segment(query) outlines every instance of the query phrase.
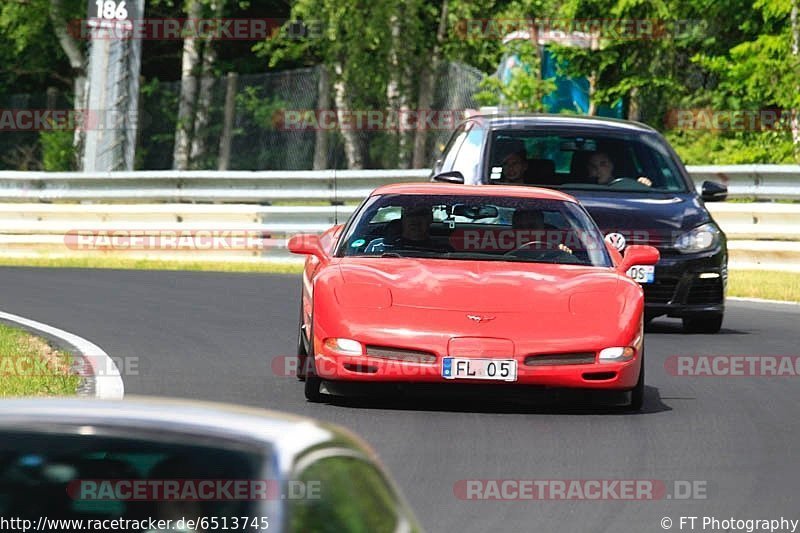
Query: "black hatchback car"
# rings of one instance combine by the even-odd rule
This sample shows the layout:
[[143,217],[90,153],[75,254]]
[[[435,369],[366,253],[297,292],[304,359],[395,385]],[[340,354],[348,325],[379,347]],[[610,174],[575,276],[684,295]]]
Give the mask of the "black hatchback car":
[[657,131],[643,124],[620,120],[561,115],[482,115],[469,118],[458,125],[433,170],[432,179],[477,185],[514,184],[560,189],[578,198],[593,217],[609,243],[622,252],[628,244],[651,244],[659,249],[662,258],[655,267],[642,267],[628,273],[643,285],[647,320],[663,315],[682,318],[684,331],[710,333],[718,332],[723,321],[727,275],[727,254],[726,237],[705,208],[704,202],[726,199],[727,189],[719,184],[704,181],[700,195],[676,153]]

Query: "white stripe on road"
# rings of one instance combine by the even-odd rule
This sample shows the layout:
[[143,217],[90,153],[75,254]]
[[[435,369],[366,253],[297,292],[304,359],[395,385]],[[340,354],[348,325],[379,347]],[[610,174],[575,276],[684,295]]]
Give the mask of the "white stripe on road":
[[726,297],[727,300],[743,302],[760,303],[789,305],[796,306],[800,305],[800,302],[786,301],[766,299],[755,298],[745,297]]
[[23,317],[0,311],[0,318],[34,329],[61,339],[75,348],[89,363],[94,380],[95,397],[103,399],[121,399],[124,395],[124,385],[119,370],[114,362],[102,348],[83,338],[60,329]]

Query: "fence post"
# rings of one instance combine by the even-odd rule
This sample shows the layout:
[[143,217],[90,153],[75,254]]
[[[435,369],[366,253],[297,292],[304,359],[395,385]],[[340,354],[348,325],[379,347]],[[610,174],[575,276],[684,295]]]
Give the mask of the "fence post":
[[[313,170],[323,170],[327,168],[328,158],[328,132],[323,127],[318,127],[316,133],[313,166]],[[326,66],[322,64],[319,68],[318,95],[317,109],[324,111],[330,109],[330,86],[328,72]]]
[[229,72],[227,76],[226,93],[225,99],[223,131],[220,140],[218,170],[224,171],[229,169],[235,112],[238,75],[234,72]]

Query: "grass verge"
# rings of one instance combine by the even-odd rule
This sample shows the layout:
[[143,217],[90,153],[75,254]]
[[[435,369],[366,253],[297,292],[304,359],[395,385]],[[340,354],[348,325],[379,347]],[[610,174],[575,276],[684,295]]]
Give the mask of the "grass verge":
[[45,341],[22,330],[0,324],[0,397],[17,396],[74,395],[79,384],[79,377],[71,371],[72,357],[53,348]]
[[800,302],[800,273],[789,272],[744,270],[730,270],[728,281],[728,296],[746,297],[785,301]]
[[175,261],[123,258],[103,257],[73,258],[69,257],[59,258],[18,258],[0,257],[0,266],[14,266],[60,268],[94,268],[117,269],[152,270],[227,272],[256,272],[282,274],[294,274],[301,273],[303,269],[302,263],[267,262],[233,262]]

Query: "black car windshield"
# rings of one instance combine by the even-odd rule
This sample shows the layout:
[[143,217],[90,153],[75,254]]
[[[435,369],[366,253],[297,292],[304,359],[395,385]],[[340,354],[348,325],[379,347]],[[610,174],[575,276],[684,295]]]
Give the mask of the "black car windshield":
[[388,194],[371,197],[354,217],[339,244],[336,256],[386,257],[418,257],[457,260],[513,261],[597,266],[608,267],[611,263],[600,232],[583,208],[572,202],[550,199],[519,198],[512,196]]
[[686,185],[670,153],[657,142],[644,136],[616,137],[599,135],[583,136],[571,134],[558,134],[520,130],[501,130],[493,132],[487,182],[491,184],[513,184],[542,186],[567,189],[619,191],[645,193],[686,192]]

